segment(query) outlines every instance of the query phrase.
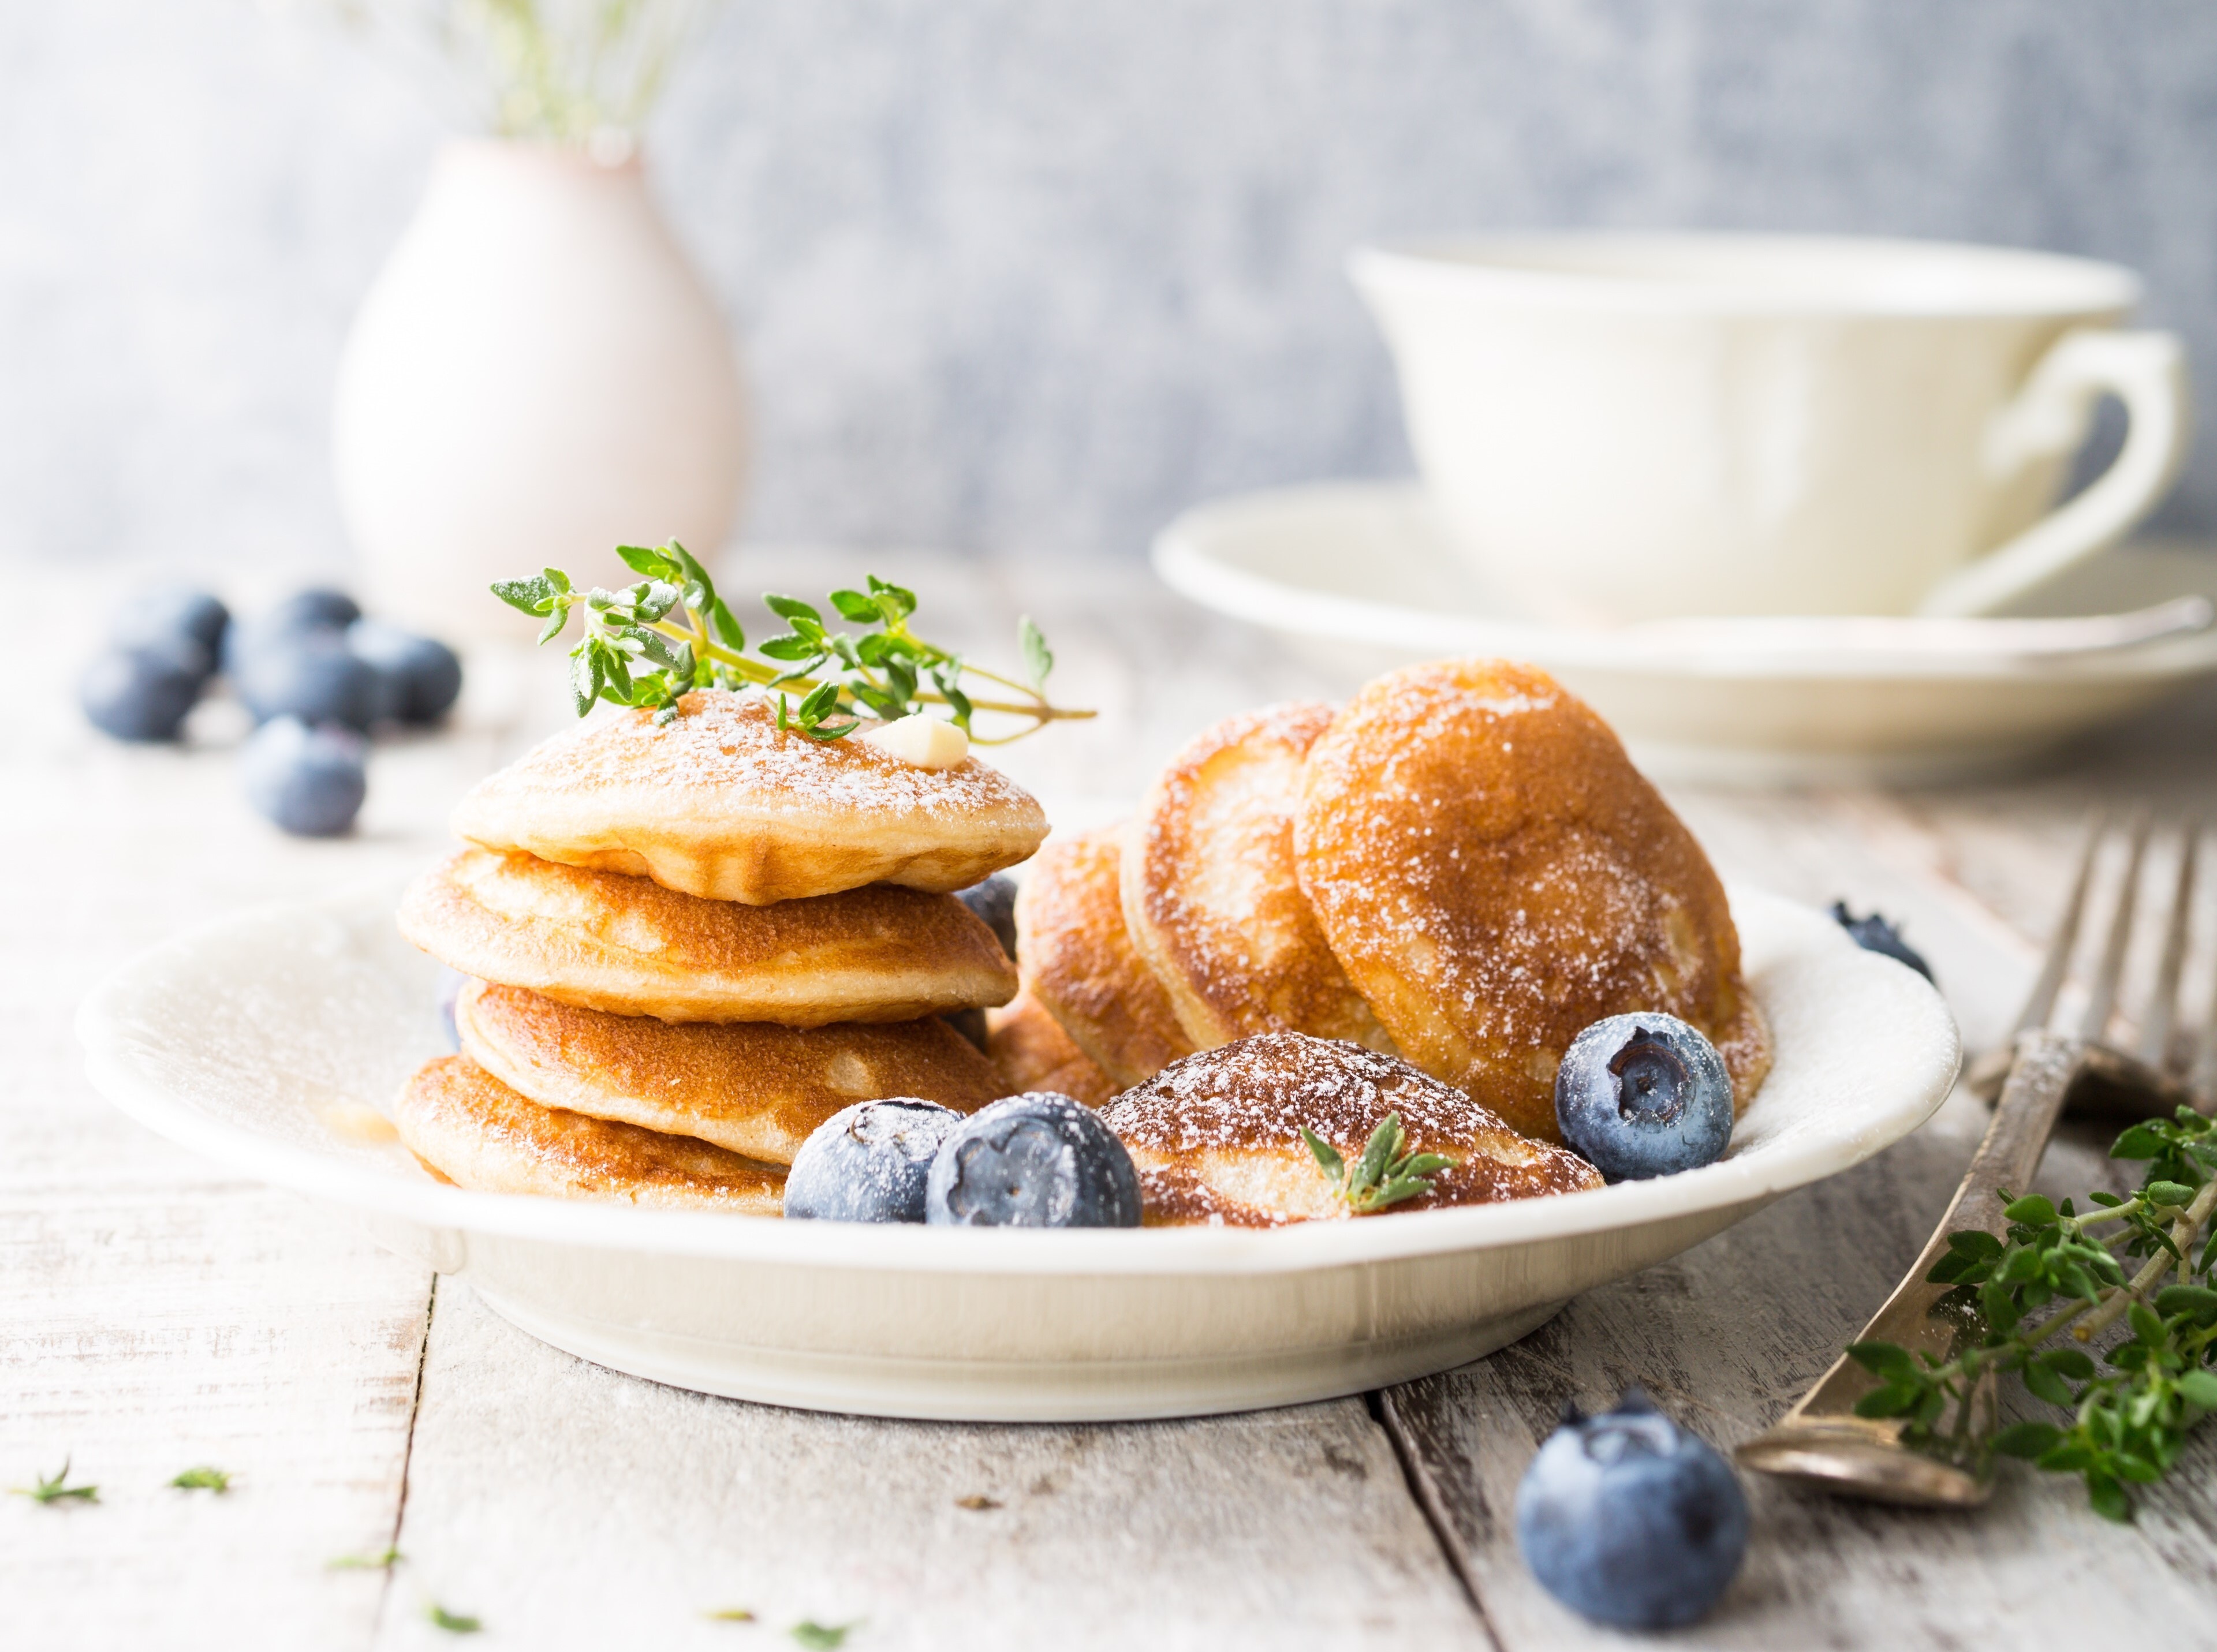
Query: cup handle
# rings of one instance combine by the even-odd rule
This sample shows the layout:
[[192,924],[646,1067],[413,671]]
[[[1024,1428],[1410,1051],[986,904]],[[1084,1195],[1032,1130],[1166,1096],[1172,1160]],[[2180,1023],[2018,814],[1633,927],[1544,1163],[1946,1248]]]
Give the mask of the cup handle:
[[2082,440],[2093,404],[2105,391],[2121,398],[2129,416],[2126,441],[2112,465],[2074,498],[2009,541],[1938,583],[1918,605],[1919,615],[1956,618],[1982,614],[2116,543],[2155,507],[2176,479],[2186,456],[2192,418],[2182,342],[2174,333],[2087,329],[2066,333],[2042,356],[2016,399],[1997,416],[1987,429],[1985,461],[2004,475],[2032,460],[2068,453]]

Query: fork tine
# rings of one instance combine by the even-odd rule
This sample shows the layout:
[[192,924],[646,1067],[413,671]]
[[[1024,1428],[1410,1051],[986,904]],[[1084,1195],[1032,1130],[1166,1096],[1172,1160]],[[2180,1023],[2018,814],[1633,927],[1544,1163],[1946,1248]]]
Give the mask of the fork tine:
[[2096,857],[2108,825],[2107,815],[2097,812],[2080,859],[2067,905],[2059,922],[2037,978],[2014,1030],[2016,1036],[2045,1027],[2065,977],[2078,934]]
[[2109,931],[2080,1026],[2080,1037],[2091,1040],[2100,1039],[2115,1011],[2117,989],[2136,914],[2139,878],[2151,829],[2150,817],[2143,811],[2133,824],[2127,861],[2115,904]]
[[2190,821],[2183,828],[2174,892],[2157,975],[2148,1009],[2144,1019],[2139,1053],[2143,1063],[2160,1071],[2177,1072],[2179,1064],[2171,1061],[2171,1035],[2176,1019],[2179,983],[2189,933],[2200,831],[2199,823]]

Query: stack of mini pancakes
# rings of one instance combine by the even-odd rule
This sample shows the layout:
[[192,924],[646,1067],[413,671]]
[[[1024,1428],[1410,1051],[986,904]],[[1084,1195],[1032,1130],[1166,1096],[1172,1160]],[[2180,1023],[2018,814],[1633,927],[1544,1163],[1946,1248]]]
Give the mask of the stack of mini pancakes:
[[[1263,1036],[1296,1033],[1347,1044],[1348,1084],[1363,1087],[1356,1049],[1399,1057],[1536,1142],[1559,1141],[1552,1089],[1561,1054],[1583,1027],[1615,1014],[1664,1009],[1700,1028],[1720,1050],[1743,1107],[1769,1068],[1767,1034],[1741,977],[1738,940],[1721,885],[1699,846],[1596,714],[1541,672],[1501,662],[1471,660],[1415,666],[1374,681],[1343,707],[1300,702],[1237,715],[1196,737],[1164,769],[1129,823],[1055,839],[1034,862],[1016,910],[1024,994],[992,1020],[992,1047],[1010,1084],[1062,1089],[1100,1106],[1184,1058]],[[1287,1068],[1281,1088],[1312,1084]]]
[[975,758],[943,768],[921,767],[857,738],[824,743],[782,729],[762,697],[705,690],[686,696],[667,724],[642,711],[604,716],[556,737],[481,784],[459,805],[453,825],[469,846],[414,885],[398,912],[404,935],[468,978],[454,1002],[460,1053],[428,1063],[410,1082],[395,1113],[403,1141],[435,1173],[465,1187],[775,1215],[794,1153],[820,1123],[857,1100],[913,1095],[969,1113],[1008,1091],[992,1064],[942,1016],[1008,1002],[1018,988],[1015,968],[990,928],[953,894],[1032,855],[1047,830],[1035,799]]

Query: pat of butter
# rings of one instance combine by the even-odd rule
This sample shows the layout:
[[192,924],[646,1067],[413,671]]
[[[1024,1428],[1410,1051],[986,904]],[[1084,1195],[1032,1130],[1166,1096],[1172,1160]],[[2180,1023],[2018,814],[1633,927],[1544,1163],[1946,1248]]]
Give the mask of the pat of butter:
[[860,738],[901,761],[925,769],[949,769],[966,761],[969,740],[964,730],[945,718],[918,713],[892,721],[862,734]]

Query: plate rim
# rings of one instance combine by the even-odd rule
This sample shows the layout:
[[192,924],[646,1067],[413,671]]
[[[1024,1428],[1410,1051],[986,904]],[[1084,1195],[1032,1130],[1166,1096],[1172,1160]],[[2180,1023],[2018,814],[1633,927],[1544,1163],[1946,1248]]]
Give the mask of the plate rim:
[[1745,884],[1726,883],[1735,909],[1751,903],[1784,915],[1845,970],[1877,972],[1928,1025],[1917,1041],[1947,1053],[1852,1137],[1835,1136],[1646,1181],[1494,1205],[1396,1213],[1390,1221],[1312,1222],[1270,1230],[1196,1227],[1129,1230],[1050,1230],[800,1223],[472,1191],[401,1177],[216,1118],[134,1065],[131,1052],[141,1046],[127,1006],[150,980],[227,933],[312,913],[343,924],[374,898],[389,908],[396,886],[383,879],[307,902],[264,903],[212,920],[144,951],[109,971],[81,1002],[74,1022],[92,1087],[127,1116],[171,1141],[266,1183],[429,1229],[594,1249],[834,1269],[967,1274],[1221,1276],[1311,1273],[1586,1237],[1684,1216],[1765,1201],[1854,1167],[1921,1127],[1950,1094],[1962,1060],[1960,1030],[1940,994],[1904,965],[1862,949],[1816,909]]

